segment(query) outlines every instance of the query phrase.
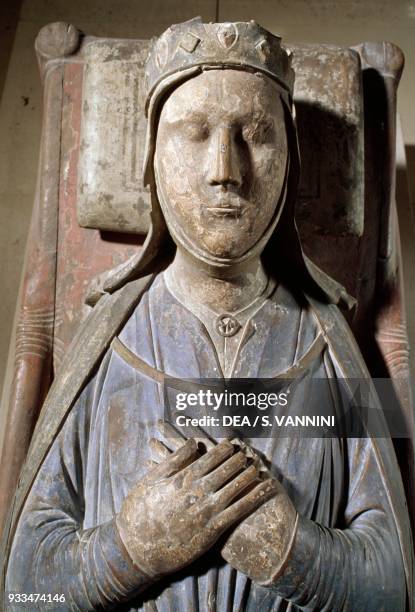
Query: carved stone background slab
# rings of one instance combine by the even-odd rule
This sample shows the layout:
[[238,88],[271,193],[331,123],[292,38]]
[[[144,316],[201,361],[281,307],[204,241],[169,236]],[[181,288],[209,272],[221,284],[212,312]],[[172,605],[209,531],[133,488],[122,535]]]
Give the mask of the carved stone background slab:
[[[78,221],[84,227],[127,233],[146,233],[149,221],[149,193],[143,187],[141,176],[145,135],[143,66],[150,41],[93,39],[83,45],[84,74],[81,143],[78,173],[78,195],[77,199]],[[363,102],[359,56],[354,50],[328,45],[291,46],[296,79],[294,98],[296,103],[302,167],[298,216],[299,224],[304,235],[314,234],[344,236],[361,236],[363,229],[364,194],[363,163]]]
[[90,310],[84,302],[87,291],[93,278],[105,271],[117,266],[135,253],[142,240],[141,236],[135,235],[131,241],[119,233],[113,235],[96,229],[80,227],[77,218],[77,207],[78,197],[77,193],[79,162],[81,135],[82,99],[84,71],[81,63],[74,61],[65,63],[63,84],[64,90],[64,100],[62,108],[61,157],[61,168],[59,186],[58,237],[55,301],[55,318],[53,342],[53,363],[55,371],[59,370],[60,363],[82,320]]
[[143,76],[143,63],[146,57],[149,41],[105,40],[94,39],[83,46],[84,74],[81,137],[78,180],[77,212],[79,224],[84,227],[130,233],[146,233],[149,222],[149,195],[143,187],[142,172],[145,131]]
[[303,45],[291,47],[293,52],[293,65],[296,75],[294,91],[302,169],[299,198],[296,215],[304,233],[313,233],[362,236],[364,217],[364,147],[362,79],[359,55],[353,50],[330,45]]

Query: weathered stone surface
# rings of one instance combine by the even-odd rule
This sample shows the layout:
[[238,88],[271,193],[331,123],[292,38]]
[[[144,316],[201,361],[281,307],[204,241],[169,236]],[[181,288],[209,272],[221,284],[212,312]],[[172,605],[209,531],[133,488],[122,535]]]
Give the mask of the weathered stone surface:
[[80,226],[129,233],[147,233],[149,224],[149,191],[143,188],[142,174],[145,133],[143,64],[148,51],[148,41],[125,41],[98,40],[88,42],[83,48],[84,70],[80,153],[78,169],[78,195],[77,199],[78,219]]

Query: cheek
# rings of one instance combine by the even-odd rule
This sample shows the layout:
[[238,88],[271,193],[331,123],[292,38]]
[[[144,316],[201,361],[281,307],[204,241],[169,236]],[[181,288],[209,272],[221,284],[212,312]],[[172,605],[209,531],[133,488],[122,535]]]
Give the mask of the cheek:
[[283,185],[285,173],[287,155],[286,150],[277,149],[274,147],[262,148],[261,152],[252,156],[252,160],[255,167],[251,198],[253,206],[251,210],[251,228],[249,233],[254,241],[261,236],[274,216],[281,193]]
[[174,142],[170,141],[164,144],[160,149],[161,153],[157,155],[156,163],[158,169],[159,179],[162,183],[164,191],[169,198],[174,200],[178,197],[185,197],[190,191],[190,186],[188,178],[188,171],[179,157],[177,153],[177,148]]
[[261,202],[261,208],[270,205],[274,205],[278,199],[282,188],[285,174],[287,155],[286,150],[279,148],[271,147],[263,148],[259,151],[253,152],[252,158],[253,168],[253,174],[252,193],[253,197],[257,203]]
[[194,187],[199,182],[194,178],[195,168],[192,156],[187,148],[186,154],[182,156],[178,143],[173,139],[168,139],[157,143],[155,158],[155,164],[158,188],[163,195],[162,200],[164,204],[166,219],[176,219],[182,226],[192,233],[197,233],[200,223],[200,213]]
[[192,196],[199,191],[201,184],[201,174],[203,163],[202,147],[190,146],[183,146],[179,139],[172,138],[160,145],[160,154],[157,158],[158,168],[162,178],[166,195],[175,200],[183,200],[192,199]]

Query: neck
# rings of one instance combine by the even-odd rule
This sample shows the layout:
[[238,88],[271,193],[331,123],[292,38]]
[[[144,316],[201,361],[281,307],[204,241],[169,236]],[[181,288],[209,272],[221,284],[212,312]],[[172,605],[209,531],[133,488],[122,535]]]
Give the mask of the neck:
[[179,246],[170,268],[170,272],[176,288],[186,298],[197,303],[202,303],[217,312],[234,312],[247,306],[264,291],[268,279],[259,256],[247,262],[233,266],[227,266],[223,268],[205,264],[187,253]]

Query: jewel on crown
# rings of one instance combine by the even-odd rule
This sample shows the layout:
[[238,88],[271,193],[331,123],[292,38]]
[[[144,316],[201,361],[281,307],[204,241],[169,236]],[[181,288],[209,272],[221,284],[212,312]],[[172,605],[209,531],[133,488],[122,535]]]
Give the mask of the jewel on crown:
[[200,17],[170,27],[157,39],[153,41],[146,64],[146,80],[149,99],[153,91],[167,78],[174,78],[174,74],[197,67],[213,68],[217,66],[258,71],[277,81],[280,86],[288,92],[292,93],[294,73],[291,67],[290,53],[281,44],[281,38],[272,34],[253,21],[247,22],[203,23]]

